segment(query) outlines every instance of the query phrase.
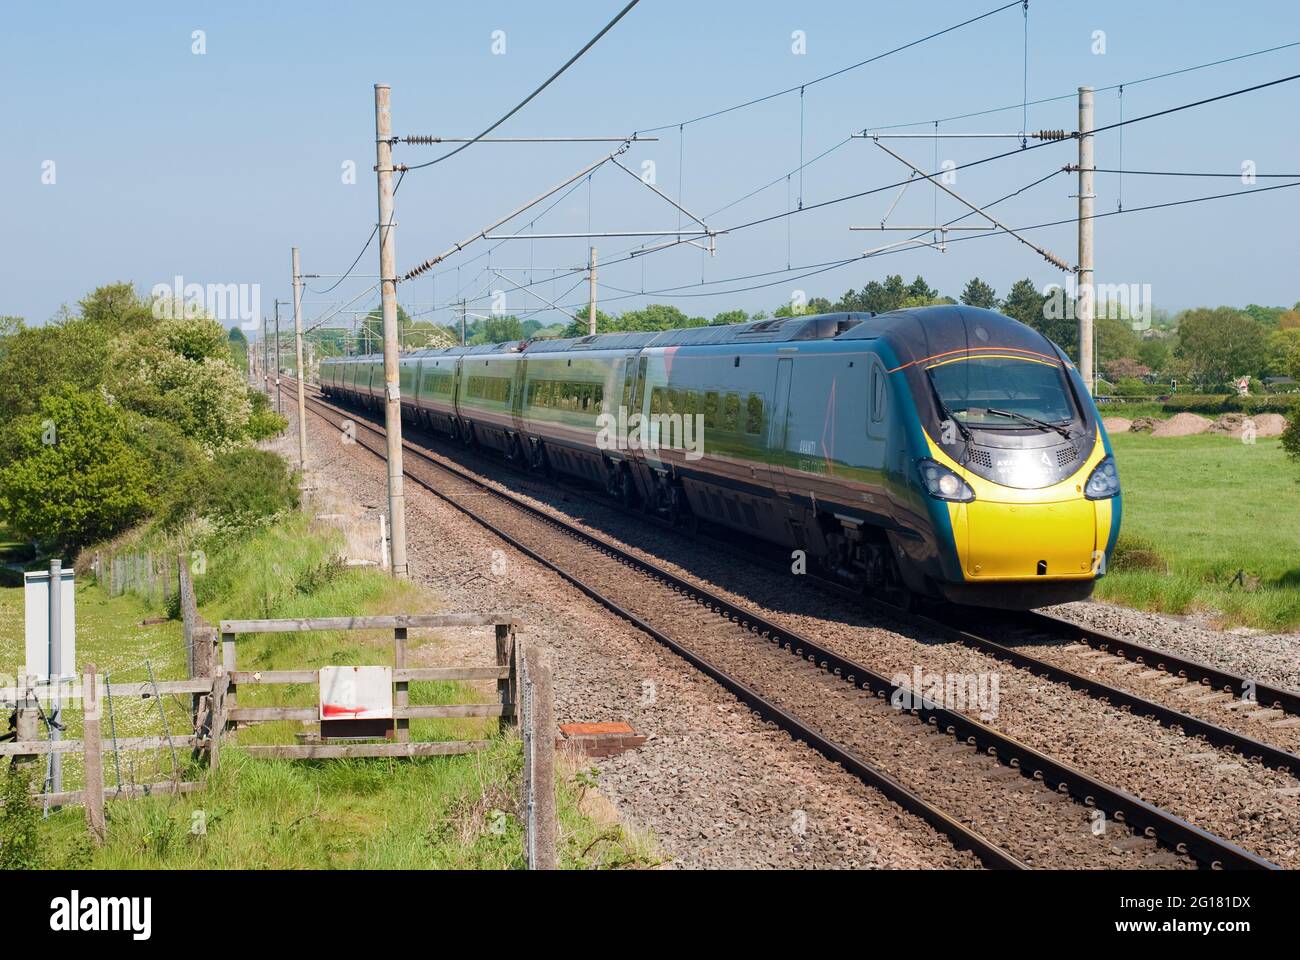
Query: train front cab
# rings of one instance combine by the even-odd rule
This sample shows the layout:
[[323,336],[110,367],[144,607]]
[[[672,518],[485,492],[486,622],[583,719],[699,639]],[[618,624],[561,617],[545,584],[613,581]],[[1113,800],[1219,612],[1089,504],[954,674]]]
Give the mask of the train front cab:
[[[1123,516],[1118,476],[1110,444],[1091,398],[1071,363],[1051,345],[1052,354],[1032,354],[1027,350],[964,349],[922,360],[901,363],[888,347],[878,345],[890,370],[894,396],[911,396],[904,432],[908,449],[900,462],[908,464],[913,506],[929,518],[928,531],[914,538],[892,537],[904,580],[914,592],[961,604],[1022,609],[1087,598],[1106,569]],[[968,403],[972,413],[984,413],[984,426],[968,427],[970,443],[939,408],[940,390],[929,381],[932,369],[990,358],[1003,365],[1035,364],[1034,370],[1056,369],[1072,410],[1066,439],[1044,423],[1038,426],[998,415],[995,429],[988,411],[1014,407],[1024,396],[1011,388],[1003,400],[995,396],[946,397],[950,413]],[[985,384],[1002,383],[1005,370]]]

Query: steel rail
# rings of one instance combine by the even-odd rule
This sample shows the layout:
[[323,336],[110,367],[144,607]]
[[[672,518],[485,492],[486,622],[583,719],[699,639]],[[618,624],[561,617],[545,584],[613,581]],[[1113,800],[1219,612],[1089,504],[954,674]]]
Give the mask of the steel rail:
[[1085,693],[1094,698],[1155,720],[1165,726],[1181,730],[1185,734],[1201,737],[1213,745],[1230,749],[1247,758],[1290,775],[1300,777],[1300,756],[1195,716],[1024,653],[1020,650],[947,622],[941,613],[938,618],[910,612],[904,616],[915,623],[1024,670]]
[[1182,677],[1240,697],[1253,693],[1253,699],[1262,707],[1272,707],[1300,716],[1300,693],[1283,688],[1267,685],[1220,668],[1149,647],[1094,628],[1087,627],[1041,611],[1033,611],[1023,616],[1027,627],[1053,633],[1058,637],[1080,641],[1096,649],[1117,654],[1138,663]]
[[[404,446],[420,460],[507,503],[651,578],[661,580],[689,599],[849,683],[891,703],[904,702],[914,704],[908,712],[1029,777],[1048,783],[1084,806],[1095,807],[1137,832],[1212,868],[1277,870],[1277,865],[1141,799],[1052,758],[968,716],[935,703],[888,678],[752,611],[737,605],[634,554],[429,455],[422,447],[404,439]],[[414,480],[520,550],[565,578],[604,606],[650,633],[695,665],[706,663],[599,593],[441,491],[413,476]],[[744,686],[710,665],[704,671],[731,689]],[[314,396],[313,404],[348,414]],[[771,703],[772,717],[789,716]],[[382,428],[365,422],[366,429],[382,435]],[[745,688],[758,701],[763,697]],[[936,628],[952,629],[933,621]],[[816,748],[815,739],[804,740]],[[815,731],[803,728],[819,740]]]

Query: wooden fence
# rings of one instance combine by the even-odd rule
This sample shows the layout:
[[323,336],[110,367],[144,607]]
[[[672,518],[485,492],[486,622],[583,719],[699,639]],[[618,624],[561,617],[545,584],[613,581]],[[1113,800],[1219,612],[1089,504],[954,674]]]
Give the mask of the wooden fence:
[[92,559],[90,567],[99,583],[112,598],[128,593],[136,594],[150,602],[164,604],[172,597],[175,581],[170,572],[171,554],[139,551],[108,556],[97,551]]
[[[411,742],[409,724],[412,719],[495,717],[504,725],[516,716],[517,666],[515,648],[515,622],[501,615],[441,614],[279,620],[233,620],[220,623],[221,662],[213,671],[210,717],[210,766],[216,767],[223,732],[261,722],[297,721],[311,724],[319,719],[319,706],[239,706],[238,697],[241,686],[316,683],[319,675],[316,669],[261,671],[239,670],[237,658],[237,639],[240,635],[321,631],[392,630],[394,643],[393,694],[394,741],[383,743],[311,743],[288,745],[240,745],[250,755],[298,759],[357,757],[409,757],[457,754],[482,750],[490,744],[487,740]],[[410,629],[464,628],[494,626],[497,666],[411,668],[406,665],[407,636]],[[424,681],[466,681],[496,680],[497,702],[453,705],[410,704],[409,683]]]
[[[239,749],[253,756],[299,759],[370,757],[414,757],[471,753],[490,746],[488,740],[411,741],[411,719],[497,718],[501,725],[522,722],[526,766],[523,783],[528,863],[532,869],[554,868],[556,820],[554,784],[555,729],[550,666],[537,649],[519,650],[515,621],[505,616],[470,614],[407,615],[283,620],[228,620],[215,627],[198,614],[187,555],[177,557],[177,579],[188,675],[186,679],[106,684],[93,663],[82,666],[79,689],[66,677],[59,685],[26,683],[0,690],[0,699],[16,706],[16,725],[12,740],[0,742],[0,756],[25,765],[53,753],[80,753],[84,758],[84,789],[36,795],[51,806],[84,804],[88,830],[97,841],[105,838],[104,799],[186,793],[202,788],[202,781],[181,781],[176,762],[171,781],[104,788],[104,753],[124,751],[190,750],[193,760],[206,759],[209,772],[217,768],[225,734],[260,723],[290,721],[313,724],[320,719],[320,706],[247,706],[239,703],[240,689],[279,684],[317,684],[320,676],[318,669],[244,670],[238,663],[239,637],[255,634],[366,630],[393,632],[393,736],[381,742],[331,742],[329,737],[301,744],[241,744]],[[489,627],[495,628],[495,666],[408,667],[406,662],[408,630]],[[106,738],[100,726],[104,709],[115,697],[137,700],[189,695],[192,729],[176,736],[165,730],[164,736]],[[496,681],[494,702],[448,705],[410,704],[410,683],[429,681]],[[49,703],[81,700],[83,733],[80,739],[40,739],[40,721]]]

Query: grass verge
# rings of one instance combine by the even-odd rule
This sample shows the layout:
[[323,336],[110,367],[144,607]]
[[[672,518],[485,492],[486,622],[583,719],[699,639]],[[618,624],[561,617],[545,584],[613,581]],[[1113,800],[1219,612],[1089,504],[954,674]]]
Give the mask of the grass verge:
[[1124,513],[1121,539],[1109,573],[1098,585],[1097,597],[1134,607],[1178,614],[1205,612],[1225,627],[1239,625],[1278,631],[1300,628],[1300,470],[1286,458],[1278,440],[1269,439],[1250,444],[1216,434],[1157,439],[1145,434],[1124,434],[1111,438],[1120,469],[1124,493]]
[[[95,849],[86,842],[82,810],[71,806],[40,822],[39,863],[23,865],[117,869],[162,868],[512,869],[524,866],[520,794],[522,747],[514,730],[498,731],[495,719],[412,721],[412,740],[489,739],[489,748],[477,754],[405,760],[287,761],[250,757],[238,743],[289,743],[300,724],[260,724],[235,734],[223,748],[221,765],[203,790],[190,795],[108,801],[108,842]],[[308,617],[428,612],[437,605],[428,593],[373,570],[349,568],[337,559],[340,534],[297,513],[204,546],[194,584],[201,611],[212,623],[224,618]],[[183,676],[185,663],[178,622],[141,627],[141,621],[160,612],[132,594],[111,598],[95,585],[78,586],[78,663],[93,661],[119,679],[137,679],[147,658],[158,679]],[[630,832],[591,802],[595,771],[562,763],[557,783],[561,866],[572,868],[645,867],[657,863],[650,839]],[[248,636],[238,641],[240,669],[310,668],[331,664],[391,664],[392,635],[361,632]],[[2,590],[0,599],[0,670],[22,666],[21,590]],[[489,700],[492,694],[462,683],[411,684],[411,703],[456,703]],[[315,685],[244,688],[240,705],[303,705],[316,703]],[[135,754],[137,783],[171,776],[167,751],[151,760]],[[185,703],[164,700],[172,732],[185,729]],[[411,638],[412,653],[436,656],[440,638]],[[119,735],[157,735],[161,729],[119,729],[136,723],[118,712]],[[111,754],[105,754],[107,793],[110,797],[117,778]],[[158,724],[158,701],[151,701],[136,720]],[[80,716],[68,710],[68,737],[79,736]],[[79,771],[68,766],[67,788],[79,786]],[[200,772],[183,767],[182,777]]]

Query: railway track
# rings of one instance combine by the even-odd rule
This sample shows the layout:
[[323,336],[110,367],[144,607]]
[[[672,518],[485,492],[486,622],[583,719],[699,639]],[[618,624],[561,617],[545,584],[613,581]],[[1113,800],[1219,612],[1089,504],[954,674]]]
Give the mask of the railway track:
[[[968,608],[932,607],[929,615],[877,603],[832,581],[809,574],[802,578],[827,591],[859,604],[865,602],[883,614],[908,625],[925,629],[1012,665],[1178,731],[1300,779],[1300,694],[1155,649],[1037,611],[989,611],[982,614]],[[626,508],[600,493],[561,483],[562,489],[622,513]],[[696,532],[693,536],[731,553],[736,546]],[[678,533],[682,530],[656,517],[638,514],[638,518]],[[756,544],[757,551],[745,553],[748,562],[762,562],[767,545]],[[788,571],[785,559],[766,564],[773,571]],[[1098,678],[1104,666],[1109,679]],[[517,474],[535,479],[514,467]]]
[[[664,644],[769,721],[841,765],[993,867],[1178,867],[1273,868],[1273,864],[1168,812],[1049,757],[964,714],[949,709],[762,616],[492,486],[406,441],[408,476],[528,556],[565,578],[588,596]],[[336,428],[354,423],[356,443],[382,459],[382,429],[312,395],[310,410]]]

